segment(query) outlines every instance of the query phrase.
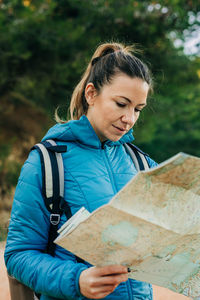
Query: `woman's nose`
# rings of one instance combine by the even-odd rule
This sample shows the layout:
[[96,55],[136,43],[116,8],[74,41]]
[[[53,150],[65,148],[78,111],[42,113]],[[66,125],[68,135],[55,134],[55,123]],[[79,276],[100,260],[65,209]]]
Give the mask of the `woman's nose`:
[[122,121],[129,124],[129,126],[133,126],[136,120],[136,118],[134,112],[130,112],[132,113],[128,113],[122,116]]

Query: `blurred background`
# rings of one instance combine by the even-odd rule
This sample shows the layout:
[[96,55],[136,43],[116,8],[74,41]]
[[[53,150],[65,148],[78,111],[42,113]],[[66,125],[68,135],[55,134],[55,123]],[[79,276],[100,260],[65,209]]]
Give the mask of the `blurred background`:
[[[134,130],[135,144],[151,155],[156,161],[160,162],[181,151],[200,156],[200,2],[191,0],[136,1],[120,0],[25,0],[14,0],[8,1],[0,0],[0,241],[5,240],[12,202],[13,195],[21,167],[31,147],[41,139],[48,127],[54,124],[54,111],[59,105],[61,117],[66,117],[72,91],[78,82],[85,67],[98,44],[107,41],[117,41],[135,45],[142,51],[139,55],[148,65],[152,71],[154,79],[154,94],[150,95],[147,108],[143,112]],[[164,296],[157,294],[156,299],[180,299],[164,292]],[[1,280],[2,286],[5,282]]]
[[6,1],[0,0],[0,227],[0,239],[4,241],[12,202],[12,197],[21,167],[32,145],[38,142],[50,125],[54,124],[54,111],[59,105],[61,117],[66,117],[72,91],[78,82],[85,67],[98,44],[107,41],[117,41],[135,45],[142,51],[139,55],[148,65],[152,71],[154,79],[154,94],[150,95],[148,107],[144,111],[134,130],[135,144],[151,155],[156,161],[160,162],[181,151],[200,156],[200,22],[200,1],[184,0],[142,1],[114,0],[42,0]]

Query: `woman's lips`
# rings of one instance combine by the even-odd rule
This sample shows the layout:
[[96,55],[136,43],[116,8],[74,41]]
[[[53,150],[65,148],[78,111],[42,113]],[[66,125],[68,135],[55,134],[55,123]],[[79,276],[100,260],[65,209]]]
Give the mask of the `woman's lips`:
[[127,130],[128,129],[121,128],[114,125],[112,125],[113,127],[117,129],[121,132],[126,132]]

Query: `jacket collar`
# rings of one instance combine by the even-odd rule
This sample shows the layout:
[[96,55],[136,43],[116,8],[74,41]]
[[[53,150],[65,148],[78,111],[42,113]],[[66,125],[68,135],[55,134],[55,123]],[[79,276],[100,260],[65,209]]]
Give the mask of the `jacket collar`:
[[[80,143],[86,146],[89,146],[95,148],[101,148],[102,144],[93,128],[88,119],[84,114],[79,120],[72,120],[64,124],[57,124],[51,128],[43,139],[44,140],[49,139],[53,139],[61,141],[72,141]],[[133,133],[133,129],[129,130],[119,141],[115,142],[108,140],[104,142],[104,145],[112,146],[117,145],[123,144],[128,142],[132,142],[134,138],[132,134]]]
[[[102,147],[102,143],[94,130],[88,119],[84,114],[78,121],[73,121],[69,122],[69,125],[77,141],[81,142],[83,144],[96,148],[100,148]],[[122,143],[132,142],[134,138],[133,137],[132,132],[133,134],[133,129],[132,129],[122,137],[119,141],[115,142],[108,140],[104,142],[104,145],[112,146],[117,145],[124,144]]]

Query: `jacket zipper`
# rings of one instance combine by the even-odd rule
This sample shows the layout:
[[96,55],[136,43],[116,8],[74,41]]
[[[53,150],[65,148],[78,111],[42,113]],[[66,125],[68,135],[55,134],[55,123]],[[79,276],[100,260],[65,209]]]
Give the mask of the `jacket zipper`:
[[117,190],[113,174],[112,169],[110,165],[110,164],[105,148],[103,143],[102,146],[102,147],[104,159],[108,172],[109,176],[114,192],[115,193],[117,193]]
[[126,283],[128,292],[129,299],[132,300],[133,300],[132,290],[129,278],[125,283]]
[[[103,143],[102,142],[102,147],[104,159],[108,172],[111,182],[114,192],[117,193],[117,190],[113,174],[112,169],[110,165],[110,163]],[[128,281],[125,283],[127,286],[128,298],[131,300],[133,300],[132,291],[130,283],[130,280],[126,280]]]

